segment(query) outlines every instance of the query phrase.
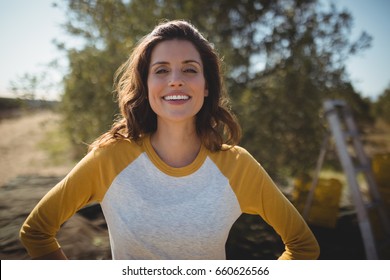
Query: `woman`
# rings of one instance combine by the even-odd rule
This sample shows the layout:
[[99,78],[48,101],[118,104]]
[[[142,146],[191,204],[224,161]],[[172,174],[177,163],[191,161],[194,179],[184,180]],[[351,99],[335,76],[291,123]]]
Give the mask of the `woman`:
[[278,189],[264,170],[247,151],[236,145],[240,137],[240,128],[227,106],[227,99],[223,91],[219,59],[211,44],[190,24],[184,21],[171,21],[159,25],[148,35],[141,40],[126,63],[117,71],[116,86],[122,118],[114,124],[111,130],[100,137],[91,146],[90,151],[68,175],[43,198],[28,217],[20,232],[21,239],[32,258],[47,258],[63,259],[67,258],[55,238],[60,226],[80,208],[91,202],[100,202],[108,227],[113,259],[225,259],[225,243],[232,225],[242,213],[258,214],[273,227],[285,243],[285,250],[279,259],[316,259],[319,253],[318,245],[312,233],[300,215]]

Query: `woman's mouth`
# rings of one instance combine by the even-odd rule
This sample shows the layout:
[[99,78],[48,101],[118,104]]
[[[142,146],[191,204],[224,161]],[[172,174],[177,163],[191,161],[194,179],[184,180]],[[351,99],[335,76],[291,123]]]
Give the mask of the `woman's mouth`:
[[167,101],[185,101],[190,99],[190,96],[186,95],[166,95],[168,96],[164,96],[163,99]]

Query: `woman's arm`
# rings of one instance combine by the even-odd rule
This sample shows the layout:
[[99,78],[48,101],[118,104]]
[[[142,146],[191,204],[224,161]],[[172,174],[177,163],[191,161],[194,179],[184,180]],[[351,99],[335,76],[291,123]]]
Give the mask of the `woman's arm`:
[[56,236],[62,225],[80,209],[84,206],[95,201],[100,201],[104,193],[102,185],[105,183],[98,167],[99,161],[94,153],[91,152],[79,162],[73,170],[60,182],[46,194],[30,213],[23,225],[20,231],[20,239],[29,254],[32,258],[48,258],[50,257],[64,259],[65,257],[56,238]]
[[244,213],[260,215],[280,236],[285,245],[285,250],[282,254],[279,259],[317,259],[319,255],[319,246],[315,237],[302,217],[296,209],[275,184],[271,178],[258,162],[245,150],[237,146],[230,150],[230,158],[224,159],[221,155],[220,159],[215,156],[215,161],[227,177],[239,201],[241,209]]
[[261,199],[259,205],[259,213],[267,223],[271,225],[280,236],[285,245],[285,250],[279,258],[280,259],[318,259],[320,251],[319,245],[314,235],[301,215],[292,204],[276,186],[268,175],[264,173],[261,186],[260,195]]

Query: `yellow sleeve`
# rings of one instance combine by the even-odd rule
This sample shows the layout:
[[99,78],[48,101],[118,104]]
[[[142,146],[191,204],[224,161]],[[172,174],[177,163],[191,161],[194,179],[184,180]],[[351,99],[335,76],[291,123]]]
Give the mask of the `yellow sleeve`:
[[73,169],[66,177],[47,193],[35,207],[25,221],[20,231],[20,239],[31,257],[39,257],[55,251],[60,247],[56,239],[56,235],[62,224],[72,216],[80,209],[86,205],[93,202],[100,202],[104,197],[107,190],[116,176],[129,162],[130,158],[124,158],[123,147],[127,143],[118,143],[110,147],[94,150],[88,153]]
[[285,245],[285,250],[278,259],[317,259],[319,255],[319,246],[316,239],[308,226],[302,217],[296,209],[278,188],[268,174],[262,167],[245,149],[239,147],[235,147],[221,153],[229,153],[228,159],[223,160],[221,156],[216,156],[215,160],[224,175],[228,177],[231,186],[236,195],[243,213],[260,215],[280,236]]

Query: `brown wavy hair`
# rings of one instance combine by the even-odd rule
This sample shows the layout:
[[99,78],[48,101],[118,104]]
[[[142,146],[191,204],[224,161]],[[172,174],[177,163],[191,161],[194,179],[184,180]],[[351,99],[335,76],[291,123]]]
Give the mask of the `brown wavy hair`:
[[152,51],[157,44],[163,41],[176,39],[189,41],[195,46],[200,55],[204,69],[204,74],[209,94],[205,99],[202,107],[196,117],[196,131],[204,146],[212,151],[222,150],[222,144],[237,145],[241,137],[241,130],[236,118],[231,112],[229,102],[223,83],[220,58],[212,46],[193,25],[186,21],[180,20],[164,22],[156,26],[152,32],[141,39],[127,61],[121,65],[115,74],[114,84],[121,115],[109,131],[99,137],[88,148],[101,147],[120,139],[129,139],[137,141],[146,135],[155,132],[157,128],[157,116],[152,109],[147,98],[148,94],[147,81]]

